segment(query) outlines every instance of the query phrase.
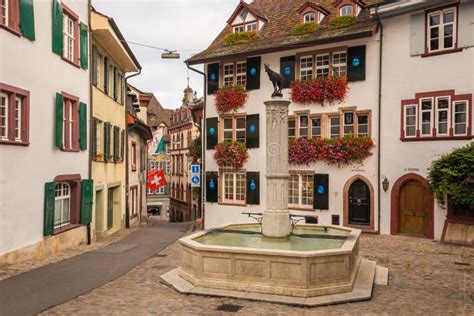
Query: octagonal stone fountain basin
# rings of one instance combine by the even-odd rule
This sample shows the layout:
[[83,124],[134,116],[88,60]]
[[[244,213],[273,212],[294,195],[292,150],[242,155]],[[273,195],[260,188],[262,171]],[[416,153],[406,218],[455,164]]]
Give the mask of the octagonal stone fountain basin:
[[261,227],[257,224],[226,225],[227,226],[198,233],[179,239],[183,249],[182,256],[182,264],[178,271],[179,276],[196,287],[301,297],[310,297],[348,292],[352,291],[361,260],[359,256],[359,242],[360,230],[330,226],[306,225],[297,225],[291,237],[279,239],[265,237],[259,233]]

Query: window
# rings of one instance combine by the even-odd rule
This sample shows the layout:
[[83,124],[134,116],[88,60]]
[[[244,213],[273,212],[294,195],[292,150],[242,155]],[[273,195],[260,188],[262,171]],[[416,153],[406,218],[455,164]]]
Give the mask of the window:
[[7,25],[8,21],[8,11],[9,9],[8,4],[9,0],[0,0],[0,24]]
[[72,62],[75,62],[75,22],[72,17],[67,14],[63,14],[63,57]]
[[306,56],[300,58],[300,80],[304,81],[307,80],[311,80],[313,75],[313,60],[312,56]]
[[233,86],[234,84],[234,64],[225,64],[224,67],[224,86],[226,87]]
[[344,76],[346,75],[347,61],[347,56],[346,52],[336,52],[332,54],[332,74],[335,76],[340,76],[338,77]]
[[71,202],[71,188],[69,184],[60,182],[61,183],[56,183],[55,188],[55,201],[54,224],[54,228],[56,229],[70,224]]
[[456,8],[454,7],[436,11],[428,14],[428,44],[429,52],[439,51],[448,49],[452,49],[456,47]]
[[223,178],[224,186],[223,184],[224,193],[224,197],[223,202],[234,203],[238,203],[240,204],[245,203],[246,193],[246,174],[242,172],[236,172],[234,173],[224,173]]
[[248,32],[257,31],[257,23],[255,22],[251,23],[250,23],[246,25],[246,31]]
[[368,137],[369,135],[369,115],[367,114],[357,114],[357,136],[360,137]]
[[459,102],[455,102],[454,109],[454,135],[466,135],[467,133],[467,102],[465,101],[461,101]]
[[347,6],[343,6],[340,10],[340,16],[353,16],[354,14],[353,10],[353,6],[349,5],[345,5]]
[[321,117],[313,117],[311,120],[311,135],[314,139],[314,137],[319,138],[321,137]]
[[405,136],[408,137],[415,137],[416,135],[417,125],[417,106],[415,105],[407,105],[405,108]]
[[136,143],[132,141],[131,146],[131,155],[132,171],[136,171],[137,169],[137,148]]
[[235,34],[236,33],[240,33],[245,31],[245,26],[243,25],[238,25],[240,26],[235,26],[233,29]]
[[295,139],[296,136],[295,131],[295,119],[293,118],[289,118],[288,121],[288,135],[289,139]]
[[440,135],[448,135],[449,131],[448,129],[449,109],[449,105],[450,101],[448,97],[443,97],[441,98],[437,98],[436,106],[437,106],[436,112],[437,126],[437,134]]
[[299,137],[308,137],[308,116],[306,115],[300,115],[299,118]]
[[246,62],[238,62],[236,65],[236,83],[237,85],[245,87],[246,85],[246,75],[247,69]]
[[244,8],[245,9],[242,9],[239,15],[241,18],[241,19],[245,21],[246,17],[247,19],[248,14],[248,10]]
[[340,136],[340,117],[338,116],[334,116],[329,118],[330,122],[330,138],[339,138]]
[[431,99],[423,99],[425,100],[421,100],[421,135],[424,136],[428,135],[432,135],[432,127],[433,129],[432,122],[432,106],[433,100]]
[[308,23],[315,22],[316,18],[316,13],[312,12],[308,13],[307,12],[304,16],[304,23]]
[[240,116],[234,117],[223,117],[223,129],[222,131],[223,141],[238,141],[244,143],[246,142],[246,117]]
[[344,124],[343,128],[344,132],[344,136],[353,135],[354,135],[354,113],[352,112],[345,112],[343,116],[344,118]]
[[308,208],[313,206],[313,192],[314,194],[313,185],[313,174],[291,174],[288,185],[289,190],[288,201],[290,207],[299,208]]
[[6,140],[8,140],[8,129],[9,131],[8,124],[8,116],[9,118],[8,111],[9,106],[8,101],[9,99],[7,94],[1,93],[0,96],[0,138]]
[[16,144],[27,145],[29,137],[28,123],[29,109],[29,92],[15,87],[0,83],[0,143],[5,144],[9,143],[12,144]]
[[329,54],[324,54],[320,55],[316,55],[316,77],[328,76],[329,74]]

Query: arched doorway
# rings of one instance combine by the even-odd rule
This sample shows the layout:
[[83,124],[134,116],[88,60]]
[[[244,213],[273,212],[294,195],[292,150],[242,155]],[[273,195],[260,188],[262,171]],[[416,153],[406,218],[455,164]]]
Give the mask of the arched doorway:
[[427,181],[422,176],[415,174],[407,174],[397,180],[392,189],[391,198],[391,231],[392,235],[401,234],[418,237],[434,238],[434,200],[432,191]]
[[346,182],[344,189],[344,212],[343,216],[344,226],[352,227],[367,231],[374,231],[374,190],[369,180],[360,175],[356,175]]

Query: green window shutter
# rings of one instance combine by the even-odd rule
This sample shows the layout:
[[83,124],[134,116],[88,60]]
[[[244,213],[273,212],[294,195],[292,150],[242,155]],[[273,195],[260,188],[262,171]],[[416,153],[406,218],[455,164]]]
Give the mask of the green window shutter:
[[53,0],[52,5],[52,51],[60,56],[63,56],[63,8],[59,0]]
[[45,188],[44,211],[44,217],[43,236],[48,236],[53,234],[54,230],[54,224],[55,202],[55,182],[49,182],[45,184]]
[[88,48],[89,44],[88,39],[88,27],[84,23],[80,23],[80,60],[81,68],[84,69],[88,69]]
[[91,223],[92,219],[93,194],[93,180],[91,179],[84,179],[86,180],[82,180],[82,186],[81,193],[82,197],[81,206],[81,224],[85,225]]
[[63,118],[64,104],[64,100],[62,94],[58,93],[56,93],[56,105],[55,126],[55,144],[57,148],[63,148]]
[[91,124],[91,150],[92,160],[96,160],[97,152],[97,119],[93,118],[92,117]]
[[33,41],[35,40],[35,32],[34,13],[33,0],[20,0],[20,27],[22,35],[27,38]]
[[79,110],[80,124],[80,132],[79,136],[80,140],[80,149],[82,150],[86,150],[87,148],[87,105],[84,103],[80,102]]

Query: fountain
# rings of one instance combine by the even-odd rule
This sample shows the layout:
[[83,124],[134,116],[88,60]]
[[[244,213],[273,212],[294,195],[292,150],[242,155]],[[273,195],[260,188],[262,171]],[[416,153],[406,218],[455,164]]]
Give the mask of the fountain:
[[259,220],[258,224],[232,224],[200,232],[180,239],[182,250],[182,266],[161,276],[162,282],[181,293],[230,297],[306,306],[314,306],[371,299],[376,269],[383,271],[381,279],[387,278],[387,269],[377,267],[375,262],[364,259],[359,256],[359,237],[362,231],[355,229],[307,224],[296,224],[287,208],[288,202],[288,111],[289,101],[279,100],[266,101],[266,148],[267,152],[266,173],[267,187],[266,204],[267,208],[263,214],[255,213],[246,213]]

